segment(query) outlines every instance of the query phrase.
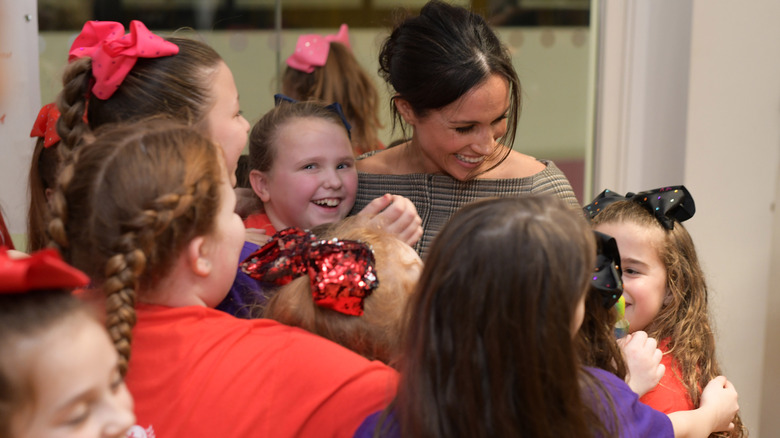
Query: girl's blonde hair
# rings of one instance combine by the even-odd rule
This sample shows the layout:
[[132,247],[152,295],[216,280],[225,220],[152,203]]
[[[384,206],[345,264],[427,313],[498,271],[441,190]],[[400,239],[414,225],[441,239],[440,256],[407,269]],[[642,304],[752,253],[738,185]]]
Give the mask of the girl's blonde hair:
[[319,307],[313,300],[309,277],[303,276],[280,288],[267,303],[262,312],[263,317],[273,319],[288,325],[297,326],[338,343],[372,360],[380,360],[388,364],[397,355],[404,308],[417,279],[409,274],[412,267],[397,256],[405,244],[394,236],[368,223],[363,217],[352,216],[336,224],[318,228],[318,237],[325,239],[358,240],[371,246],[376,260],[376,270],[380,285],[364,300],[364,312],[362,316],[352,316]]
[[58,180],[59,186],[52,199],[52,219],[48,229],[54,246],[58,247],[68,262],[89,275],[96,287],[102,288],[106,296],[107,328],[120,356],[120,369],[125,374],[130,354],[131,331],[136,321],[135,306],[138,291],[153,287],[170,272],[178,256],[192,239],[212,232],[220,202],[219,187],[226,177],[221,151],[207,138],[191,128],[169,120],[157,119],[111,127],[98,131],[95,141],[77,149],[63,168]]
[[315,68],[312,73],[303,72],[288,66],[283,75],[282,82],[283,93],[297,100],[320,100],[328,103],[337,102],[342,105],[347,119],[352,126],[352,140],[353,150],[356,155],[381,148],[381,143],[378,138],[378,130],[383,127],[378,118],[379,98],[375,84],[358,62],[348,47],[338,42],[331,42],[327,60],[324,66]]
[[[680,378],[696,408],[700,405],[701,391],[711,379],[721,374],[715,352],[715,337],[709,320],[708,301],[708,291],[704,274],[701,268],[692,238],[683,225],[676,220],[672,229],[666,229],[644,206],[632,201],[618,201],[606,207],[592,219],[594,224],[630,222],[649,229],[663,230],[664,239],[654,245],[667,273],[666,286],[668,296],[658,314],[645,330],[649,336],[661,341],[668,339],[669,352],[680,366],[681,374]],[[736,437],[747,436],[738,414],[734,420],[735,428],[733,432],[712,435]]]

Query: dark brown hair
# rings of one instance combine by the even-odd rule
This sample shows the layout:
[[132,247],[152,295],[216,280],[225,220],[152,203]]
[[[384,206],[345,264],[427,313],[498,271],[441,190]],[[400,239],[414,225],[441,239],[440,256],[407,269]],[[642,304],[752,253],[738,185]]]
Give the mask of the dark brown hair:
[[282,89],[283,93],[297,100],[317,100],[329,103],[337,102],[342,105],[345,115],[352,126],[352,136],[353,152],[357,155],[380,148],[381,144],[378,138],[378,131],[382,126],[378,118],[379,98],[375,84],[358,62],[350,49],[341,43],[331,42],[327,60],[324,66],[315,68],[311,74],[287,66],[282,79]]
[[219,188],[225,172],[221,152],[209,139],[191,128],[172,121],[159,119],[109,127],[98,131],[95,141],[77,149],[70,162],[65,165],[58,180],[59,186],[52,199],[53,218],[49,226],[50,237],[69,263],[88,274],[95,284],[104,290],[106,298],[107,327],[120,356],[120,368],[125,372],[130,353],[131,330],[135,322],[135,304],[137,292],[153,286],[168,274],[178,256],[189,241],[212,231],[219,205]]
[[585,220],[559,199],[548,196],[525,196],[482,200],[462,207],[436,237],[427,258],[417,289],[410,302],[408,321],[399,367],[402,376],[394,406],[403,436],[448,437],[532,436],[537,437],[586,437],[605,430],[595,411],[602,406],[588,407],[578,395],[599,384],[589,374],[581,370],[573,345],[572,324],[577,306],[586,289],[595,259],[595,239]]
[[[210,46],[197,40],[175,37],[166,39],[179,47],[178,54],[157,58],[139,58],[113,95],[105,100],[99,99],[89,91],[92,81],[92,67],[90,58],[78,59],[69,64],[63,75],[63,88],[56,100],[61,116],[57,124],[57,131],[65,146],[64,153],[71,151],[95,129],[105,124],[132,121],[162,114],[189,124],[197,124],[203,120],[213,104],[213,98],[210,94],[211,81],[222,59]],[[85,112],[89,124],[84,122]]]
[[[507,80],[509,87],[510,108],[508,112],[507,131],[500,143],[505,145],[503,159],[508,156],[514,141],[521,105],[521,86],[509,53],[484,18],[466,9],[436,0],[432,0],[425,5],[418,16],[407,18],[399,23],[382,45],[379,57],[379,73],[392,88],[398,96],[408,102],[417,116],[424,117],[431,110],[439,109],[452,103],[496,74]],[[390,108],[398,122],[404,122],[393,103]]]

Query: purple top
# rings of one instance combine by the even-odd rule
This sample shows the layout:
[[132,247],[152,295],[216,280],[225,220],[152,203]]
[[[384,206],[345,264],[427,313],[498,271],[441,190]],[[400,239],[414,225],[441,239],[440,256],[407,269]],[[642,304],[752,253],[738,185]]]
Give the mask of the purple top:
[[[264,303],[267,298],[264,294],[262,284],[243,272],[239,266],[234,282],[225,299],[215,308],[241,318],[250,318],[253,316],[251,311],[253,307]],[[242,262],[258,249],[259,245],[245,241],[239,259]]]
[[[625,382],[609,372],[597,368],[586,367],[585,369],[598,379],[612,398],[620,429],[618,436],[624,438],[639,437],[665,437],[674,438],[674,433],[671,421],[668,416],[640,402],[638,397]],[[367,417],[354,434],[354,438],[372,438],[383,411],[379,411]],[[400,437],[400,429],[391,412],[382,427],[388,430],[379,435],[384,438],[391,438]],[[611,411],[605,401],[600,400],[606,409],[598,412],[602,417],[603,422],[608,426],[612,423],[611,419],[602,416]]]

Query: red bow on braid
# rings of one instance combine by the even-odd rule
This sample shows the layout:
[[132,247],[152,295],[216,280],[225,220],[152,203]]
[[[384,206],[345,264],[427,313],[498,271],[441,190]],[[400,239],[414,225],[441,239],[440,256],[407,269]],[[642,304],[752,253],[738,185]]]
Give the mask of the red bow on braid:
[[50,103],[43,106],[40,111],[31,131],[30,137],[42,137],[44,140],[44,147],[47,148],[58,143],[60,138],[56,130],[56,123],[61,114],[54,103]]
[[69,52],[68,61],[87,56],[92,58],[92,69],[95,82],[91,92],[98,98],[104,100],[108,99],[120,85],[135,63],[138,58],[156,58],[177,54],[179,50],[178,46],[165,40],[149,31],[141,21],[133,20],[130,25],[130,33],[125,36],[123,24],[115,22],[87,21],[81,32],[74,41]]
[[275,234],[269,242],[249,256],[241,265],[241,269],[254,279],[279,285],[283,285],[302,275],[309,274],[313,298],[318,306],[330,309],[344,314],[358,316],[363,314],[364,299],[379,285],[375,272],[375,260],[372,250],[362,242],[347,240],[317,240],[312,233],[295,228],[287,228]]
[[85,286],[89,283],[89,279],[84,273],[62,261],[58,252],[53,249],[43,249],[29,256],[16,259],[9,256],[6,247],[0,247],[0,294],[22,293],[34,290],[75,288]]

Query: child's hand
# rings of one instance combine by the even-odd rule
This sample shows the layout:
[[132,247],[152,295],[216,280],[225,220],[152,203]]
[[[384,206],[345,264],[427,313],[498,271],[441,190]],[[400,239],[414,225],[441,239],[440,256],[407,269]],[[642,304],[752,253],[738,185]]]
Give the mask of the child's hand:
[[708,410],[712,413],[713,425],[711,430],[714,432],[721,431],[730,431],[734,429],[733,420],[739,409],[737,392],[732,383],[728,381],[725,376],[718,376],[710,381],[704,389],[701,396],[700,408]]
[[259,246],[263,246],[270,240],[272,236],[267,235],[264,229],[249,228],[245,230],[245,240],[249,242],[253,243]]
[[372,222],[376,223],[385,230],[395,235],[401,240],[410,245],[414,245],[422,235],[421,219],[419,216],[413,203],[405,197],[396,195],[386,194],[381,197],[373,200],[357,214],[369,217]]
[[664,374],[665,370],[665,366],[660,364],[662,357],[662,352],[657,347],[657,341],[653,338],[648,337],[644,331],[637,331],[617,341],[619,346],[623,353],[628,369],[627,382],[631,389],[641,397],[656,386]]

